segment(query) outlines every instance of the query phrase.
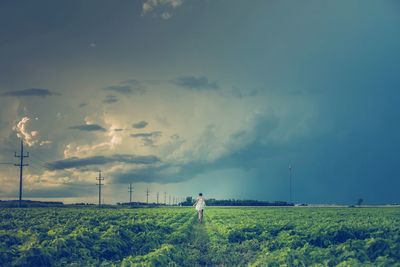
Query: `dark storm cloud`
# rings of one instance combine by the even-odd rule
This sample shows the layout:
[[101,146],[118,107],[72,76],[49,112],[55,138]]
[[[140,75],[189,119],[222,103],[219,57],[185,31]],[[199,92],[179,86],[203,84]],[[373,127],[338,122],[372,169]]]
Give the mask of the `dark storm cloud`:
[[137,129],[141,129],[146,127],[148,124],[148,122],[144,121],[140,121],[138,122],[133,124],[132,127]]
[[[395,190],[387,190],[389,184],[400,185],[397,181],[393,182],[390,178],[397,168],[396,152],[399,148],[398,143],[377,141],[379,137],[384,136],[393,141],[400,132],[400,127],[391,123],[395,120],[396,101],[392,99],[384,99],[366,95],[356,101],[345,102],[347,98],[343,96],[342,102],[344,106],[341,111],[327,98],[320,111],[325,114],[308,127],[315,129],[322,128],[322,131],[311,131],[306,134],[292,134],[290,138],[283,138],[281,142],[276,142],[276,137],[286,121],[273,115],[257,115],[252,126],[232,134],[229,143],[231,148],[222,156],[216,160],[203,162],[197,161],[179,164],[164,164],[136,169],[113,174],[117,183],[124,183],[128,181],[164,183],[174,183],[187,181],[197,176],[219,170],[232,169],[240,169],[249,174],[249,178],[253,184],[249,184],[247,190],[255,190],[261,187],[266,188],[257,194],[261,199],[267,194],[270,199],[288,200],[288,190],[289,164],[293,166],[294,194],[295,202],[328,203],[353,203],[357,198],[362,197],[370,203],[382,203],[382,194],[386,194],[386,199],[393,201],[397,199]],[[362,108],[368,103],[386,104],[385,111],[379,104],[371,111]],[[335,131],[328,130],[326,120],[335,125]],[[139,137],[149,137],[151,133],[135,135]],[[337,188],[335,194],[328,194],[333,188]],[[358,107],[358,112],[348,112],[355,107]],[[391,133],[384,132],[388,127],[392,129]],[[359,177],[363,177],[362,186]],[[368,188],[375,188],[372,192]]]
[[[86,184],[75,182],[71,183],[61,183],[57,184],[57,188],[53,183],[50,191],[48,188],[36,189],[24,189],[24,196],[28,198],[57,198],[80,197],[86,197],[95,194],[97,188],[93,188],[92,184]],[[0,193],[2,197],[14,197],[17,192],[7,191],[9,192]]]
[[153,131],[155,132],[141,133],[131,134],[130,136],[133,138],[138,138],[142,140],[144,145],[147,146],[155,146],[155,145],[157,138],[161,136],[162,134],[162,132],[158,131]]
[[141,82],[135,79],[129,79],[131,80],[126,80],[121,82],[121,84],[126,84],[130,85],[135,88],[142,88],[143,86]]
[[111,92],[123,94],[127,95],[136,94],[143,94],[145,93],[145,89],[143,85],[139,81],[135,80],[128,80],[116,85],[114,85],[108,86],[104,88],[103,89],[103,90]]
[[25,193],[26,197],[49,198],[61,198],[66,197],[64,198],[73,197],[86,197],[92,195],[96,192],[96,189],[93,189],[92,185],[88,184],[83,184],[76,183],[72,184],[60,184],[58,188],[51,187],[51,190],[47,189],[26,190]]
[[225,92],[221,92],[222,97],[223,96],[227,95],[232,96],[239,98],[242,98],[255,96],[259,93],[258,90],[254,89],[250,90],[239,89],[239,88],[234,87],[229,91]]
[[28,88],[30,89],[16,90],[12,91],[8,91],[2,94],[3,96],[14,97],[40,97],[44,98],[48,96],[59,95],[61,94],[57,93],[54,93],[47,89],[35,88]]
[[[14,88],[25,89],[27,84],[34,87],[38,80],[51,89],[64,82],[66,87],[75,79],[72,95],[77,95],[76,88],[84,88],[101,74],[118,81],[102,85],[100,101],[104,95],[131,96],[145,92],[142,85],[149,85],[147,81],[132,80],[120,82],[122,73],[140,73],[143,77],[163,79],[157,86],[161,88],[163,83],[198,92],[212,92],[217,97],[225,96],[225,83],[238,84],[240,90],[232,90],[231,95],[244,99],[241,104],[246,118],[271,105],[279,118],[260,117],[254,125],[232,134],[231,140],[234,144],[226,154],[212,162],[180,166],[168,166],[126,173],[125,180],[133,175],[139,181],[141,173],[151,181],[188,179],[199,173],[226,168],[233,168],[246,171],[246,182],[220,175],[231,180],[224,187],[235,186],[242,195],[251,198],[282,198],[289,178],[288,164],[294,164],[295,200],[318,203],[334,201],[352,203],[359,197],[365,198],[366,203],[395,201],[399,203],[398,154],[400,147],[400,126],[398,122],[400,97],[398,67],[400,60],[400,45],[398,1],[370,1],[366,4],[357,6],[358,12],[352,12],[352,7],[345,1],[321,2],[256,1],[250,5],[245,1],[236,1],[234,5],[227,1],[191,1],[176,19],[162,26],[140,18],[143,1],[120,1],[117,5],[102,0],[90,5],[83,1],[24,1],[1,1],[0,20],[5,27],[1,27],[0,71],[2,84],[10,90]],[[25,98],[43,100],[57,98],[57,102],[44,107],[32,101],[26,105],[30,114],[52,114],[85,100],[87,95],[82,90],[82,100],[51,96],[47,93]],[[225,98],[216,98],[209,103],[198,102],[192,98],[172,99],[176,92],[159,101],[166,107],[193,102],[200,111],[215,103],[224,109]],[[53,133],[53,121],[42,118],[39,133],[55,137],[54,155],[68,139],[68,133]],[[184,70],[192,74],[205,67],[215,77],[219,77],[220,89],[211,76],[176,78]],[[241,123],[238,117],[221,114],[214,115],[225,120],[228,126]],[[93,40],[104,43],[100,49],[81,49]],[[150,97],[144,104],[152,111],[159,99]],[[170,27],[172,22],[177,25],[196,24],[196,34],[191,34],[191,27]],[[156,114],[165,127],[170,126],[165,118],[174,114]],[[206,190],[218,187],[217,183],[201,183]],[[153,137],[136,136],[138,142],[144,139],[150,145]],[[192,37],[182,50],[182,35]],[[261,88],[256,98],[252,96],[251,88]],[[194,131],[204,122],[193,119]],[[11,100],[3,94],[4,88],[0,93],[0,100]],[[0,145],[8,141],[12,148],[16,143],[3,138]],[[14,118],[0,110],[0,117]],[[0,130],[14,126],[0,123]],[[232,21],[240,23],[240,27],[231,27]],[[283,20],[289,24],[296,23],[296,27],[287,27]],[[35,36],[40,36],[40,50]],[[70,118],[83,115],[70,113]],[[247,19],[237,19],[240,13]],[[202,53],[192,53],[200,48]],[[185,160],[195,160],[190,155]],[[51,189],[39,196],[46,196]],[[91,112],[98,112],[95,106]]]
[[[281,152],[286,153],[287,149],[283,147],[278,148],[267,140],[279,126],[279,119],[272,115],[259,115],[255,117],[253,126],[245,131],[241,131],[234,133],[230,136],[230,144],[243,143],[247,144],[236,149],[234,146],[221,157],[213,161],[193,161],[186,163],[165,163],[155,166],[147,166],[113,174],[116,183],[125,183],[130,181],[139,182],[151,182],[164,184],[167,183],[174,183],[183,182],[191,179],[198,175],[218,170],[234,168],[255,169],[263,169],[259,167],[265,165],[265,160],[281,156]],[[142,137],[152,136],[151,133],[146,133],[142,134],[136,134]],[[255,174],[261,176],[264,172],[260,172],[260,174]]]
[[126,85],[117,85],[113,86],[109,86],[105,88],[104,89],[104,90],[109,91],[115,92],[123,94],[132,94],[133,92],[130,86]]
[[106,129],[99,125],[95,124],[85,124],[81,125],[78,125],[69,127],[69,129],[73,129],[83,131],[100,131],[105,132],[106,130]]
[[121,128],[117,128],[113,130],[116,132],[124,131],[125,130]]
[[141,133],[131,134],[130,136],[134,138],[144,138],[157,137],[161,136],[162,133],[159,131],[153,131],[155,132]]
[[147,146],[155,146],[158,136],[159,138],[162,134],[162,132],[158,131],[153,131],[155,132],[141,133],[131,134],[130,136],[133,138],[138,138],[142,140],[144,145]]
[[207,77],[203,76],[179,76],[174,82],[175,84],[179,86],[187,89],[198,90],[217,90],[219,87],[216,81],[212,82],[209,81]]
[[170,183],[176,183],[189,180],[193,178],[196,175],[205,171],[205,167],[212,167],[211,165],[207,166],[201,162],[193,162],[195,163],[179,164],[164,163],[156,166],[146,166],[142,168],[137,168],[122,172],[115,173],[111,174],[114,178],[113,182],[116,183],[139,182],[144,182],[165,184]]
[[109,164],[112,163],[142,164],[153,164],[161,161],[157,156],[142,156],[127,154],[116,154],[109,156],[97,156],[82,158],[74,157],[56,161],[46,163],[45,167],[49,170],[59,170],[75,168],[85,168],[88,166]]
[[84,107],[88,105],[87,103],[80,103],[79,106],[80,108]]
[[113,178],[114,178],[113,182],[119,184],[117,183],[136,182],[145,182],[166,183],[170,183],[182,181],[181,180],[178,173],[170,174],[166,172],[170,165],[162,165],[158,166],[149,167],[134,169],[122,172],[112,174]]
[[116,96],[112,95],[108,95],[106,96],[105,96],[102,102],[105,104],[112,104],[118,102],[119,100]]

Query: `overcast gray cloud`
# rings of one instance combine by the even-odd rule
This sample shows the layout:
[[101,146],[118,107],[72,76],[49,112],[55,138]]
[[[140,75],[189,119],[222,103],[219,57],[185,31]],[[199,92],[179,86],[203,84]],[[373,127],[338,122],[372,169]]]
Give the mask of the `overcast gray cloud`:
[[112,85],[114,86],[109,86],[104,88],[104,90],[109,91],[115,92],[123,94],[130,94],[135,93],[129,85]]
[[61,95],[58,93],[54,93],[47,89],[35,88],[28,88],[30,89],[16,90],[12,91],[8,91],[2,94],[3,96],[14,97],[40,97],[44,98],[50,96],[57,95]]
[[82,125],[70,126],[69,129],[73,129],[83,131],[98,131],[105,132],[106,130],[105,128],[100,125],[96,124],[84,124]]
[[207,77],[203,76],[197,76],[189,75],[187,76],[181,76],[179,77],[175,80],[175,84],[179,86],[187,89],[198,90],[217,90],[219,87],[216,81],[210,82]]
[[131,134],[130,136],[134,138],[144,138],[157,137],[161,136],[162,133],[159,131],[155,131],[153,132],[141,133]]
[[[314,203],[353,203],[359,197],[367,203],[399,202],[400,181],[397,177],[400,128],[398,121],[400,97],[398,67],[400,60],[400,43],[398,7],[391,1],[366,1],[366,5],[356,5],[341,1],[322,2],[314,0],[299,2],[253,0],[250,5],[247,1],[121,1],[111,4],[106,1],[96,1],[96,6],[82,1],[60,1],[27,3],[20,1],[0,1],[0,17],[2,42],[0,52],[0,161],[8,163],[19,143],[15,127],[25,116],[30,118],[25,130],[36,140],[48,140],[51,144],[40,146],[40,141],[25,149],[31,153],[24,177],[24,189],[36,188],[38,197],[54,196],[49,185],[36,180],[94,183],[93,170],[103,168],[105,176],[121,182],[138,181],[135,187],[144,194],[146,187],[170,194],[191,195],[201,190],[207,196],[221,198],[245,198],[271,200],[288,200],[289,163],[293,166],[295,201]],[[14,166],[0,167],[1,196],[8,191],[17,196],[18,183]],[[138,155],[155,155],[161,162],[147,165],[121,162],[106,155],[128,155],[134,152]],[[127,195],[125,186],[105,187],[105,198],[114,203]],[[56,166],[82,166],[64,170],[49,171],[36,161],[49,162],[55,159],[68,159]],[[151,122],[143,128],[135,128],[133,124],[142,121]],[[51,97],[61,92],[64,97]],[[70,126],[77,131],[64,131]],[[90,158],[99,155],[108,159]],[[15,89],[45,88],[11,91]],[[96,196],[95,191],[85,194]]]
[[144,15],[148,13],[152,13],[156,15],[159,15],[161,18],[166,20],[171,18],[173,10],[179,7],[183,4],[184,0],[146,0],[143,2],[142,9],[142,15]]
[[144,94],[145,92],[145,88],[143,84],[137,80],[127,80],[115,85],[111,85],[103,88],[103,90],[127,95],[136,94]]
[[108,95],[106,96],[105,96],[102,102],[106,104],[113,104],[119,101],[118,97],[117,97],[113,95]]
[[260,91],[255,89],[249,90],[241,89],[234,87],[232,87],[232,89],[228,91],[224,92],[219,92],[224,96],[232,96],[240,98],[248,97],[252,97],[257,95],[259,92]]
[[217,167],[213,163],[208,164],[204,162],[196,161],[198,162],[180,163],[182,164],[172,163],[163,163],[156,166],[146,166],[139,168],[132,169],[115,173],[111,173],[114,179],[113,182],[118,183],[138,182],[157,183],[165,184],[170,183],[175,183],[187,181],[194,178],[196,175],[213,170]]
[[97,156],[82,158],[75,157],[46,163],[46,168],[50,170],[61,170],[75,168],[83,168],[88,166],[109,164],[110,163],[116,163],[139,164],[153,164],[158,162],[161,160],[155,156],[144,156],[124,154],[115,154],[110,156]]
[[138,138],[142,140],[144,146],[155,146],[158,138],[162,135],[162,132],[160,131],[155,131],[153,132],[139,133],[131,134],[129,135],[133,138]]
[[181,177],[182,173],[174,172],[168,174],[167,170],[172,167],[167,164],[164,164],[159,166],[146,167],[117,172],[112,174],[113,178],[114,178],[113,182],[116,183],[142,182],[151,183],[160,183],[162,184],[174,182],[179,182],[183,180]]
[[[226,142],[226,152],[216,159],[211,161],[203,159],[194,160],[179,163],[175,162],[165,163],[155,166],[147,166],[113,173],[114,182],[119,183],[135,182],[170,183],[186,182],[199,175],[217,170],[230,169],[240,166],[246,169],[251,169],[256,168],[265,161],[272,160],[281,157],[287,153],[287,144],[283,144],[278,146],[271,141],[273,135],[277,133],[279,125],[279,118],[273,115],[266,115],[260,114],[253,117],[253,122],[249,128],[237,132],[231,133]],[[204,153],[211,153],[212,148],[208,147],[207,143],[211,142],[215,137],[213,131],[216,126],[208,125],[202,135],[203,139],[198,142],[205,142],[199,146],[205,149]],[[156,132],[131,134],[131,136],[142,138],[149,138],[156,136],[162,133]],[[254,174],[261,177],[265,173],[261,171]]]
[[[148,122],[144,121],[140,121],[135,123],[131,126],[134,128],[139,129],[145,128],[148,124]],[[133,137],[135,137],[134,135]]]
[[[86,183],[84,184],[75,182],[73,183],[63,184],[61,183],[56,186],[58,187],[52,187],[50,191],[48,188],[44,188],[24,189],[24,197],[27,198],[58,198],[81,197],[86,197],[95,195],[98,189],[93,187],[93,184]],[[14,198],[17,192],[10,191],[2,193],[3,197]]]

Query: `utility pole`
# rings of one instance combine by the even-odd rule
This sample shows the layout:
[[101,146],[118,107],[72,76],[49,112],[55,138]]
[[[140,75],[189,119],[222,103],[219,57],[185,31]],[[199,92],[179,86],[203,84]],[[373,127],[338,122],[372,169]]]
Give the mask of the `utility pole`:
[[130,204],[131,206],[132,200],[132,196],[133,188],[135,187],[132,187],[132,183],[130,183],[129,186],[129,190],[128,191],[130,195],[129,205]]
[[171,195],[169,195],[169,205],[171,205]]
[[99,186],[99,208],[101,205],[101,186],[104,185],[102,182],[104,179],[105,178],[101,176],[101,171],[99,171],[99,177],[96,177],[96,180],[99,181],[98,184],[95,184]]
[[289,189],[290,193],[290,203],[293,203],[293,199],[292,186],[292,167],[293,166],[289,165],[289,185],[290,189],[289,187],[290,191]]
[[167,194],[168,193],[164,192],[164,203],[166,206],[166,200]]
[[146,202],[148,205],[149,192],[150,194],[149,188],[147,188],[146,193]]
[[159,203],[159,192],[157,192],[157,206]]
[[28,166],[30,165],[28,164],[24,164],[24,158],[25,158],[29,157],[29,153],[28,151],[26,155],[24,155],[23,146],[23,141],[21,137],[21,142],[20,155],[17,155],[16,151],[14,155],[16,158],[20,158],[20,163],[18,164],[13,164],[16,166],[20,168],[20,178],[19,195],[19,207],[23,206],[22,205],[22,185],[23,171],[23,167]]

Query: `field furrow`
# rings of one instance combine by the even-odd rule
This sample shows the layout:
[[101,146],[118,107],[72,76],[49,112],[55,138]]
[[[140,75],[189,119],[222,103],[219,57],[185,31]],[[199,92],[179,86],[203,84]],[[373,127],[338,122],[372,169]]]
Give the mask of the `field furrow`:
[[52,208],[6,209],[0,210],[0,266],[362,266],[400,266],[400,210],[396,208],[233,208],[212,207],[206,208],[204,224],[198,224],[195,211],[191,208],[177,208],[112,209],[82,208]]

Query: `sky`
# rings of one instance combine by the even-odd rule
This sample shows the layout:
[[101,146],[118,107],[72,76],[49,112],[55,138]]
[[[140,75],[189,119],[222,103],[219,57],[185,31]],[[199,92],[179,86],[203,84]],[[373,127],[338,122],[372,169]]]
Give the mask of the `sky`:
[[400,180],[398,166],[400,143],[399,107],[400,97],[400,3],[396,1],[323,1],[153,0],[18,1],[4,0],[0,5],[0,164],[0,173],[0,199],[18,199],[19,169],[11,164],[18,163],[13,151],[19,152],[21,138],[30,156],[24,160],[30,165],[24,168],[23,185],[23,198],[62,201],[66,203],[98,201],[97,175],[100,170],[104,176],[103,199],[105,203],[128,202],[128,184],[134,185],[133,200],[145,201],[147,187],[150,192],[149,200],[164,202],[164,196],[178,197],[195,196],[201,191],[206,198],[229,199],[253,199],[269,201],[290,201],[290,175],[292,179],[293,201],[297,203],[326,203],[353,204],[361,197],[366,204],[400,203]]

